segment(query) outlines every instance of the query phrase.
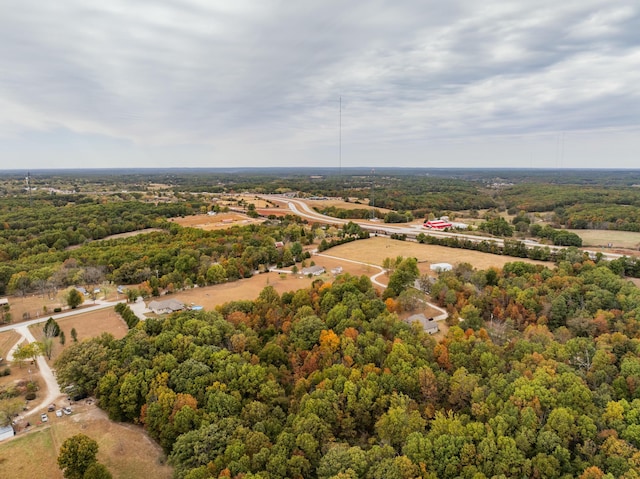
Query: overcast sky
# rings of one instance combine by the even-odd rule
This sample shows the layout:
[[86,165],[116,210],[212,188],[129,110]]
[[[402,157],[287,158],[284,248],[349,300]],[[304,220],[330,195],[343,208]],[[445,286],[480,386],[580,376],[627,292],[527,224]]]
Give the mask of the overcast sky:
[[[305,166],[544,167],[640,167],[640,2],[636,0],[373,0],[369,1],[121,0],[90,2],[83,0],[0,0],[0,168]],[[342,125],[342,157],[339,153],[340,116]]]

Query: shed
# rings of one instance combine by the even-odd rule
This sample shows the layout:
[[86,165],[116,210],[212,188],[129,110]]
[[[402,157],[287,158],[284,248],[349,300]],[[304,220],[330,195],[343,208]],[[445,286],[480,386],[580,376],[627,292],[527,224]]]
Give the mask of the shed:
[[11,425],[7,425],[9,426],[0,427],[0,441],[5,440],[11,438],[15,435],[15,431]]
[[433,271],[437,272],[450,271],[453,269],[452,265],[448,263],[435,263],[430,265],[430,270]]

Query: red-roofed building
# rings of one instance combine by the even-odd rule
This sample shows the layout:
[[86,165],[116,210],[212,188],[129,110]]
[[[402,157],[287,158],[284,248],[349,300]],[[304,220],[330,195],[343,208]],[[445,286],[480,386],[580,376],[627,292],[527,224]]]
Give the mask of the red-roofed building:
[[432,220],[426,221],[423,225],[423,227],[431,229],[439,230],[443,230],[447,228],[451,228],[453,226],[450,222],[439,219],[440,220]]

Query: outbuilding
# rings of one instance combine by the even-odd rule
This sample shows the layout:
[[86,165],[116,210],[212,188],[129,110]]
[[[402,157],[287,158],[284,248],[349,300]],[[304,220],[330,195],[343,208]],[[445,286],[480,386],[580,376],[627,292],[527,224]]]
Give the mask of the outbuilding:
[[448,263],[435,263],[430,265],[430,270],[436,272],[440,273],[438,272],[450,271],[453,269],[452,265]]
[[11,438],[15,435],[15,431],[11,425],[7,425],[9,426],[0,427],[0,441],[5,440]]

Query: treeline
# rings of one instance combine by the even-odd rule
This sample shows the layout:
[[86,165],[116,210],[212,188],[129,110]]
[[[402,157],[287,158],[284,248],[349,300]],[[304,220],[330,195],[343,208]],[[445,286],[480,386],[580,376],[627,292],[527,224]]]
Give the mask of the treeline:
[[131,309],[127,304],[123,303],[118,303],[114,308],[116,312],[120,315],[127,325],[129,329],[134,328],[140,321],[138,317]]
[[101,239],[113,234],[129,232],[147,228],[163,226],[165,218],[193,214],[192,206],[185,203],[172,203],[156,205],[134,201],[112,201],[96,199],[80,195],[62,199],[56,197],[34,200],[32,207],[22,199],[6,199],[0,202],[0,258],[4,261],[16,260],[40,254],[61,252],[70,246],[79,245],[91,240]]
[[[168,231],[153,232],[133,237],[105,240],[86,244],[76,249],[27,257],[21,261],[6,262],[0,266],[0,295],[5,291],[22,294],[35,290],[43,294],[73,285],[97,285],[105,281],[123,285],[144,283],[140,292],[146,295],[157,295],[162,291],[173,291],[196,285],[203,286],[231,281],[252,276],[257,271],[265,271],[272,266],[283,267],[290,266],[307,258],[304,246],[311,244],[317,236],[325,237],[325,232],[318,226],[309,227],[293,216],[293,222],[235,227],[224,230],[205,231],[171,224]],[[368,236],[359,226],[350,222],[335,230],[335,237],[328,236],[329,241]]]
[[256,300],[228,303],[215,312],[188,312],[143,322],[118,341],[107,335],[70,346],[57,361],[57,377],[62,387],[71,383],[96,397],[112,419],[139,423],[163,446],[178,478],[199,479],[223,477],[251,479],[308,478],[363,478],[546,477],[550,478],[637,477],[640,440],[640,348],[638,318],[640,291],[608,270],[585,261],[562,263],[557,270],[521,263],[508,264],[503,270],[476,271],[465,265],[439,277],[432,294],[450,310],[464,312],[466,331],[454,325],[440,342],[391,315],[367,278],[339,277],[332,285],[316,281],[310,289],[278,295],[272,287],[265,288]]

